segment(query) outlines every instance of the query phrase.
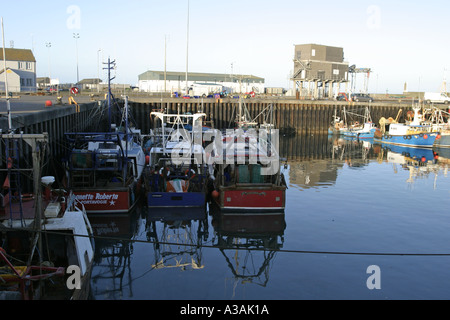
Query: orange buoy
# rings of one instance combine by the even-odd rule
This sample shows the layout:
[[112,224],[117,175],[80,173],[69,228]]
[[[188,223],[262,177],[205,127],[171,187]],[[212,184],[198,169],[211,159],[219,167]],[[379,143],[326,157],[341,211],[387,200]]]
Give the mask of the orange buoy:
[[47,100],[45,103],[45,106],[48,107],[52,106],[52,101],[51,100]]
[[219,192],[217,190],[213,190],[212,193],[212,197],[216,199],[219,198]]
[[428,137],[426,134],[422,137],[425,139],[429,138]]
[[145,163],[148,164],[149,164],[150,157],[148,156],[150,155],[146,155],[145,158]]

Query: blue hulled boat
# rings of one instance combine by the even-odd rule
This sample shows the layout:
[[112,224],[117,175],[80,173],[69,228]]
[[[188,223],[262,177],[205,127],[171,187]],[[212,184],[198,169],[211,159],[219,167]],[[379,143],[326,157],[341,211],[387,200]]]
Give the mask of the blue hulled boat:
[[151,148],[148,157],[148,163],[144,171],[144,176],[147,199],[147,206],[151,208],[172,207],[204,207],[206,203],[207,183],[209,175],[208,167],[204,160],[205,153],[202,144],[201,136],[202,130],[202,118],[207,116],[203,113],[189,114],[167,114],[159,112],[150,113],[154,118],[154,123],[160,121],[160,127],[151,132],[147,145]]
[[381,129],[377,129],[374,134],[374,142],[378,142],[395,145],[428,148],[432,148],[433,145],[439,133],[439,128],[430,124],[424,123],[423,117],[420,113],[420,108],[416,107],[414,109],[414,120],[408,123],[387,122],[384,118],[380,119]]

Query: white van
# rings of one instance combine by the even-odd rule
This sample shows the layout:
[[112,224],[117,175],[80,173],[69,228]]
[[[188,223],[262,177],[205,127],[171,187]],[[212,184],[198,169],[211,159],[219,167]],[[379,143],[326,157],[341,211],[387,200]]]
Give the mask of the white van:
[[441,103],[448,104],[450,103],[450,99],[447,95],[446,93],[441,93],[425,92],[424,96],[424,100],[427,104],[434,103]]

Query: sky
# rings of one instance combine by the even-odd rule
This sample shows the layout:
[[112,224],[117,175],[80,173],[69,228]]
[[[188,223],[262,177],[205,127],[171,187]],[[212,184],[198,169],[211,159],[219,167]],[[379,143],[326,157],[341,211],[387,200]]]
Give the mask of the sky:
[[[405,82],[409,91],[439,91],[450,72],[450,43],[448,35],[450,28],[450,2],[433,0],[425,1],[363,1],[239,0],[218,1],[214,0],[151,0],[25,1],[7,1],[0,10],[0,16],[4,19],[5,47],[32,49],[37,61],[37,76],[57,78],[63,83],[77,82],[77,55],[80,79],[99,77],[106,82],[106,75],[102,63],[109,58],[116,61],[113,83],[137,85],[139,75],[148,70],[163,71],[166,62],[166,71],[249,74],[264,78],[267,87],[291,88],[293,84],[289,79],[293,71],[294,45],[312,43],[344,48],[345,61],[359,68],[370,68],[369,93],[402,93]],[[362,75],[357,75],[356,88],[362,87],[364,80]],[[80,36],[74,39],[74,33]]]

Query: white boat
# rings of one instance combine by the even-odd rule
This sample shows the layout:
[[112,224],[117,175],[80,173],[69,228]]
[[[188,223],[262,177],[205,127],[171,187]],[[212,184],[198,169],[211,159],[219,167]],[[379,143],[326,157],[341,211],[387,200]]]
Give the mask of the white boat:
[[346,118],[346,109],[344,106],[342,112],[342,117],[337,116],[336,111],[335,109],[333,117],[330,127],[328,129],[328,134],[333,135],[340,135],[348,131],[348,128]]
[[429,112],[426,114],[428,117],[427,121],[433,125],[436,129],[435,130],[439,131],[439,135],[437,136],[435,141],[433,147],[440,148],[450,148],[450,113],[443,110],[439,108],[434,107],[427,110]]
[[[51,186],[55,179],[49,176],[40,178],[39,158],[45,153],[48,135],[5,134],[0,137],[6,141],[7,168],[3,170],[6,174],[3,191],[0,198],[0,235],[2,242],[0,253],[0,283],[0,299],[21,299],[25,300],[38,299],[87,299],[89,294],[91,270],[94,256],[92,240],[93,233],[83,205],[77,201],[73,195],[60,189],[52,190]],[[19,179],[22,171],[27,169],[19,167],[20,152],[16,147],[19,140],[27,142],[31,148],[33,157],[33,191],[25,194],[25,182]],[[70,272],[76,272],[72,283],[65,282]],[[41,191],[45,186],[45,192]]]
[[342,118],[336,115],[336,109],[333,117],[332,122],[327,132],[332,135],[341,135],[350,137],[365,138],[372,138],[376,127],[371,118],[370,111],[368,107],[364,108],[364,111],[350,111],[343,107],[342,114]]
[[343,135],[348,137],[352,137],[360,139],[369,139],[373,138],[373,136],[376,130],[376,125],[372,121],[372,120],[369,108],[366,107],[364,110],[364,114],[362,115],[355,113],[349,113],[357,116],[362,118],[362,122],[360,124],[358,121],[354,122],[351,126],[348,127],[348,130],[343,131]]
[[372,139],[376,130],[376,125],[372,122],[364,122],[362,128],[358,127],[359,128],[352,128],[344,132],[343,133],[344,136],[350,137],[354,137],[360,139]]

